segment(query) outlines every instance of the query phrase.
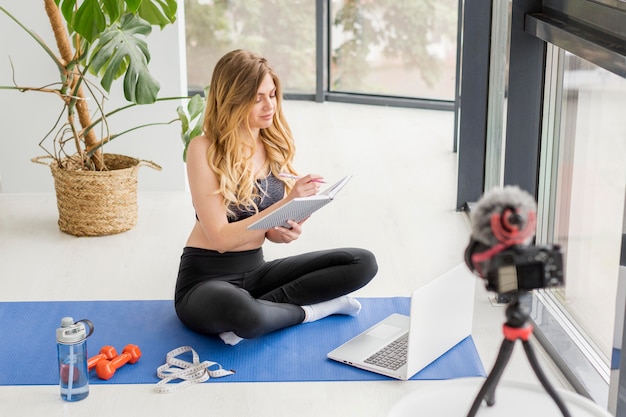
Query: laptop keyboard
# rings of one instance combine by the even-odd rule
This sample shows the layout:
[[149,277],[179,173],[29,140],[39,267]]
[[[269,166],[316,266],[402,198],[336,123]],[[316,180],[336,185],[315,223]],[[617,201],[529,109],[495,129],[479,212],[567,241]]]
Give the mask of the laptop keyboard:
[[408,332],[369,357],[365,361],[365,363],[371,364],[392,370],[397,370],[407,362],[408,338]]

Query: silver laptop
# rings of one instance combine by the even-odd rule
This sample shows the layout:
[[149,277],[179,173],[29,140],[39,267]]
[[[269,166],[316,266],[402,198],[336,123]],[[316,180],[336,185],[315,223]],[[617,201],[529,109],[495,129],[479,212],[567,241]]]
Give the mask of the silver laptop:
[[327,354],[328,358],[366,370],[403,380],[409,379],[432,362],[471,334],[473,317],[474,293],[476,278],[463,263],[413,292],[411,297],[410,316],[393,314]]

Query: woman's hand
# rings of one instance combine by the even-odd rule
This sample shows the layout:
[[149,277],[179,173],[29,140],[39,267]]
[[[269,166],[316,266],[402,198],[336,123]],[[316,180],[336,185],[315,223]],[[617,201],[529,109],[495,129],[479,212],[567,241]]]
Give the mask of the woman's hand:
[[[294,185],[291,191],[283,201],[288,201],[300,197],[305,197],[315,195],[319,192],[320,183],[324,183],[323,178],[319,175],[313,174],[309,174],[297,180]],[[307,219],[297,222],[290,220],[288,222],[292,228],[281,227],[279,226],[268,230],[265,235],[266,238],[271,241],[277,243],[289,243],[299,238],[302,232],[302,225]]]
[[266,233],[266,238],[271,241],[277,243],[289,243],[293,241],[298,239],[302,232],[302,223],[307,220],[305,219],[300,222],[296,222],[290,219],[288,222],[292,228],[287,228],[279,226],[269,229]]
[[309,174],[301,178],[296,181],[292,189],[286,198],[289,200],[299,197],[305,197],[317,194],[319,192],[320,184],[323,183],[323,177],[315,174]]

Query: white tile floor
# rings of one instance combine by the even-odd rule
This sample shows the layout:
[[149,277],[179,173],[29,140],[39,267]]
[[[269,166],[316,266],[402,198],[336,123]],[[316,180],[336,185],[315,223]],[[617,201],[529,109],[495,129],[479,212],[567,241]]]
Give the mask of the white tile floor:
[[[266,245],[266,258],[331,246],[354,245],[370,248],[377,256],[380,268],[377,277],[355,296],[408,296],[410,291],[459,264],[470,233],[465,214],[455,211],[456,175],[456,156],[452,151],[453,113],[333,103],[288,102],[284,105],[298,142],[298,168],[322,174],[331,181],[351,171],[355,176],[333,206],[321,211],[308,221],[302,238],[290,245]],[[56,204],[54,194],[0,194],[0,301],[41,300],[171,299],[181,250],[195,217],[187,192],[139,194],[139,223],[133,230],[119,235],[95,238],[77,238],[61,233],[56,226]],[[394,401],[424,387],[445,387],[445,381],[375,382],[202,384],[171,394],[156,394],[150,385],[92,385],[88,399],[71,405],[60,400],[57,386],[0,386],[0,416],[178,416],[195,414],[217,416],[384,416]],[[493,306],[482,282],[477,279],[473,337],[487,372],[491,369],[502,339],[503,307]],[[519,345],[503,375],[503,381],[523,381],[539,385]],[[544,369],[555,387],[568,388],[535,343]],[[11,358],[0,358],[0,365]]]

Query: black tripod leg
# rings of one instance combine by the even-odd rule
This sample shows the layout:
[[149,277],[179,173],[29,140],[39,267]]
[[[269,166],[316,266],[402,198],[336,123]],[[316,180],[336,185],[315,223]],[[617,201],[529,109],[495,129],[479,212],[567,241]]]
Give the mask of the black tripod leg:
[[493,368],[475,399],[467,417],[474,417],[478,410],[483,399],[484,399],[489,407],[495,404],[495,389],[511,356],[515,342],[505,339],[502,343],[495,363]]
[[533,348],[529,341],[523,341],[524,350],[533,370],[538,378],[543,387],[546,391],[551,397],[557,405],[561,412],[564,417],[571,417],[570,413],[565,404],[560,397],[557,392],[552,386],[541,368],[536,356]]

